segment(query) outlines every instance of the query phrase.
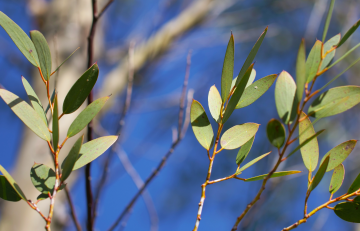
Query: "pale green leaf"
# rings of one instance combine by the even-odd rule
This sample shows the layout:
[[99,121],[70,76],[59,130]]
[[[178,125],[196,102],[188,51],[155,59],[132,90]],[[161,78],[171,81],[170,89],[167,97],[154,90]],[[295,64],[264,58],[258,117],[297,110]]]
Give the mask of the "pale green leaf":
[[43,76],[45,80],[49,80],[50,79],[52,63],[51,62],[51,55],[49,47],[47,42],[45,38],[42,34],[42,33],[36,30],[31,30],[30,33],[31,38],[36,49],[38,55],[40,68]]
[[30,176],[32,182],[36,189],[42,193],[45,194],[49,193],[52,194],[55,186],[56,176],[55,171],[46,165],[40,164],[35,163],[32,167],[31,169]]
[[331,180],[329,188],[329,192],[332,194],[334,194],[341,186],[343,182],[345,174],[345,170],[343,164],[341,164],[334,168],[334,169]]
[[348,157],[355,147],[357,140],[348,140],[338,145],[332,149],[327,153],[326,153],[324,157],[322,158],[321,163],[323,163],[324,159],[328,156],[330,156],[330,160],[328,165],[327,172],[332,170],[339,165]]
[[318,71],[321,59],[321,54],[322,42],[318,40],[317,40],[311,50],[306,61],[306,79],[307,79],[306,83],[308,83],[312,81],[316,75]]
[[271,153],[272,152],[268,152],[268,153],[262,155],[254,159],[246,164],[238,170],[235,174],[237,175],[241,173],[248,168],[257,162],[265,157]]
[[306,40],[302,39],[298,52],[296,64],[296,74],[297,94],[297,98],[299,102],[301,102],[303,95],[305,84],[307,79],[306,72],[306,58],[305,41]]
[[339,34],[337,34],[326,42],[323,47],[323,56],[324,58],[321,63],[320,70],[318,71],[322,71],[323,70],[329,65],[333,58],[334,58],[336,49],[332,50],[329,54],[328,51],[329,51],[339,43],[341,35]]
[[259,127],[259,124],[253,123],[244,123],[246,124],[238,125],[234,126],[226,131],[225,131],[220,140],[220,145],[221,143],[222,148],[227,149],[229,150],[238,148],[243,145],[253,137],[256,133]]
[[[247,84],[245,88],[247,88],[254,82],[256,75],[256,70],[253,68]],[[233,89],[233,87],[234,87],[238,77],[237,75],[232,81],[231,89]]]
[[292,119],[293,115],[292,114],[292,109],[294,101],[296,90],[296,85],[293,79],[289,73],[285,71],[282,71],[277,80],[275,88],[275,101],[277,110],[280,118],[283,120],[285,124],[289,124]]
[[222,100],[220,94],[214,84],[210,89],[208,97],[208,103],[210,112],[212,116],[217,123],[220,123],[221,119],[220,115],[220,111],[222,106]]
[[305,140],[294,149],[287,157],[288,159],[291,156],[297,151],[307,144],[319,135],[324,131],[326,130],[324,129],[322,130],[321,130],[316,133],[307,139]]
[[[271,176],[270,178],[272,178],[284,176],[300,173],[302,172],[300,171],[292,170],[294,171],[286,171],[274,172]],[[244,181],[248,182],[253,181],[262,180],[266,178],[268,174],[265,174],[257,176],[250,178],[249,178]]]

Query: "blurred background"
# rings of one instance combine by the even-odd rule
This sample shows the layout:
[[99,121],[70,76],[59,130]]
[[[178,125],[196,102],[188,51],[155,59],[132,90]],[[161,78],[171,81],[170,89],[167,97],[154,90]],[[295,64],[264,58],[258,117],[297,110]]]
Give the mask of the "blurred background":
[[[111,158],[107,177],[99,201],[95,226],[96,230],[108,230],[138,189],[125,169],[119,156],[127,157],[141,179],[146,179],[170,148],[172,143],[172,129],[177,128],[180,96],[186,68],[186,59],[190,49],[192,53],[188,88],[194,90],[194,98],[202,104],[210,117],[207,102],[208,91],[214,83],[219,90],[224,55],[231,30],[235,39],[235,77],[239,71],[253,45],[267,25],[269,30],[255,60],[256,79],[286,70],[295,78],[295,61],[301,38],[305,38],[308,53],[317,38],[321,38],[329,0],[252,0],[115,0],[103,15],[97,26],[95,40],[95,57],[100,69],[99,79],[95,87],[96,98],[112,94],[112,100],[94,123],[95,135],[115,134],[124,104],[126,84],[128,73],[128,52],[130,43],[134,43],[134,80],[132,100],[115,154]],[[145,198],[140,198],[118,229],[123,230],[181,231],[192,229],[195,222],[202,184],[205,180],[208,164],[207,152],[200,146],[189,126],[184,139],[180,142],[162,170],[148,187]],[[61,102],[72,85],[86,69],[86,57],[87,37],[91,24],[91,0],[0,0],[0,10],[16,22],[26,33],[34,29],[40,30],[45,36],[51,49],[54,69],[79,46],[81,48],[67,62],[54,77]],[[281,165],[279,170],[302,170],[301,174],[271,180],[261,199],[239,226],[239,230],[280,230],[302,218],[307,182],[307,176],[300,152]],[[51,164],[47,144],[32,134],[1,99],[0,104],[0,164],[10,171],[27,196],[34,201],[39,193],[30,182],[29,172],[34,162]],[[236,219],[259,190],[261,182],[227,181],[208,186],[200,230],[230,230]],[[225,129],[240,123],[253,122],[261,124],[252,149],[246,162],[269,151],[274,152],[243,173],[244,178],[268,173],[277,158],[276,150],[271,146],[266,137],[266,124],[272,118],[278,118],[275,106],[274,85],[257,101],[248,107],[235,111],[228,121]],[[26,93],[21,82],[21,74],[30,81],[46,106],[45,89],[36,69],[26,60],[2,28],[0,34],[0,85],[26,100]],[[358,105],[345,113],[321,120],[315,125],[316,130],[327,129],[319,138],[320,158],[333,147],[349,139],[359,139]],[[44,225],[44,220],[23,202],[13,203],[1,200],[0,205],[0,231],[11,231],[40,230]],[[327,39],[339,33],[344,34],[360,17],[360,2],[355,0],[336,1]],[[323,209],[296,230],[360,230],[359,226],[344,221],[337,217],[332,210]],[[74,173],[68,183],[78,218],[84,230],[86,226],[86,203],[84,173],[83,168]],[[224,151],[217,156],[213,169],[212,180],[230,175],[236,170],[235,158],[238,150]],[[76,230],[70,215],[65,193],[60,192],[56,204],[54,230]],[[355,149],[345,162],[346,176],[342,187],[334,196],[344,194],[360,171],[359,147]],[[327,201],[330,195],[328,191],[331,173],[328,173],[309,199],[309,211]],[[343,70],[360,55],[359,49],[316,81],[315,89],[319,88]],[[356,65],[328,87],[343,85],[359,85],[360,65]],[[97,192],[109,151],[92,163],[92,187]],[[336,53],[335,60],[360,41],[359,30]],[[60,128],[63,136],[76,114],[62,117]],[[76,139],[72,139],[66,145],[62,156],[66,155]],[[46,215],[48,201],[38,203]],[[98,0],[99,9],[106,4],[108,0]]]

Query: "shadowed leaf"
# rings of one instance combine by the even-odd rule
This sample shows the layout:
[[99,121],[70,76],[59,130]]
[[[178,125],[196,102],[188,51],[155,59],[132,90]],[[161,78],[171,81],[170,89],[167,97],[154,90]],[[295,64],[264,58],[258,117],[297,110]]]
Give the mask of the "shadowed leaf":
[[321,58],[321,54],[322,42],[318,40],[317,40],[311,50],[306,61],[306,79],[307,79],[306,83],[308,83],[312,81],[316,75],[320,64]]
[[267,127],[267,136],[269,140],[272,145],[278,148],[282,147],[285,141],[285,129],[282,123],[279,121],[275,119],[272,119],[268,122]]
[[[45,194],[44,193],[40,194],[37,198],[37,200],[43,200],[49,198],[49,194]],[[66,186],[66,184],[62,184],[62,186],[61,184],[57,191],[58,192],[65,188]]]
[[47,141],[50,141],[50,134],[48,130],[47,126],[42,119],[35,111],[33,108],[20,98],[16,95],[4,89],[0,89],[0,95],[13,112],[19,117],[19,119],[23,121],[25,125],[26,125],[37,135],[41,138]]
[[254,159],[246,164],[237,171],[236,174],[237,175],[239,174],[254,164],[265,157],[271,153],[272,152],[268,152],[268,153],[262,155]]
[[[52,104],[54,103],[55,92],[55,88],[53,91],[50,99]],[[46,107],[45,114],[46,114],[50,108],[50,106],[48,103],[47,109]]]
[[51,61],[51,55],[49,47],[47,42],[45,38],[42,34],[42,33],[36,30],[31,30],[30,33],[31,39],[36,49],[38,56],[40,68],[43,76],[45,80],[49,80],[50,78],[52,64]]
[[221,143],[222,148],[227,149],[229,150],[238,148],[243,145],[253,137],[256,133],[259,127],[259,124],[251,123],[244,123],[246,124],[238,125],[234,126],[226,131],[225,131],[220,140],[220,145]]
[[306,40],[302,39],[298,52],[296,64],[296,77],[297,93],[296,91],[298,101],[301,102],[303,95],[305,84],[307,79],[306,72],[306,58],[305,41]]
[[332,194],[333,194],[340,188],[342,184],[344,179],[345,171],[343,164],[341,164],[334,168],[334,169],[331,180],[329,188],[329,192]]
[[[300,173],[302,172],[300,171],[296,171],[297,170],[293,171],[282,171],[273,173],[270,178],[272,178],[284,176]],[[246,179],[246,182],[261,180],[265,179],[268,174],[265,174],[257,176],[250,178]]]
[[323,177],[326,172],[326,170],[328,166],[329,161],[329,157],[326,157],[324,161],[320,166],[313,179],[309,187],[308,191],[310,192],[314,190],[321,181]]
[[296,91],[296,85],[293,79],[288,72],[284,71],[282,71],[278,78],[276,82],[275,91],[275,100],[276,106],[279,116],[283,121],[286,124],[290,123],[290,122],[295,115],[291,115],[292,113],[292,109]]
[[243,162],[249,153],[253,144],[255,137],[255,136],[253,137],[243,145],[242,146],[239,150],[237,155],[236,158],[236,164],[239,165]]
[[360,190],[360,173],[353,182],[349,189],[348,188],[348,192],[346,193],[350,194],[358,190],[359,188]]
[[83,135],[76,141],[66,158],[64,160],[61,166],[62,171],[61,182],[64,182],[70,175],[77,160],[78,160],[84,137],[84,135]]
[[221,94],[222,102],[224,102],[225,103],[227,99],[230,92],[231,83],[233,78],[234,60],[234,38],[232,33],[229,41],[225,55],[222,72],[221,81]]
[[[251,85],[254,81],[256,76],[256,70],[253,68],[251,73],[247,84],[245,88],[246,88]],[[238,77],[237,75],[232,81],[232,84],[230,89],[232,89],[234,87]]]
[[327,153],[326,153],[324,157],[322,158],[321,163],[323,163],[324,159],[328,156],[330,156],[330,158],[327,170],[326,169],[327,172],[332,170],[339,165],[348,157],[355,147],[357,140],[348,140],[338,145],[332,149]]
[[204,109],[201,104],[197,101],[193,100],[191,107],[190,115],[192,128],[195,136],[200,144],[207,150],[210,150],[213,144],[214,135],[212,127],[206,114]]
[[346,42],[346,41],[356,30],[360,25],[360,20],[359,20],[348,30],[340,41],[338,45],[336,46],[339,47]]
[[54,104],[53,115],[52,128],[53,146],[55,153],[58,147],[59,139],[59,130],[58,109],[58,105],[57,96],[55,93]]
[[360,223],[360,203],[356,202],[344,202],[337,204],[334,209],[335,214],[340,218],[346,221],[356,223]]
[[20,198],[26,201],[27,201],[27,199],[23,192],[22,191],[19,186],[8,172],[0,165],[0,171],[6,179],[7,181],[15,191]]
[[220,94],[214,84],[210,89],[208,97],[208,103],[210,112],[212,116],[217,123],[220,123],[221,119],[220,116],[220,112],[222,104],[222,100]]
[[35,163],[32,167],[31,169],[30,176],[32,182],[36,189],[42,193],[45,194],[49,193],[52,194],[55,186],[56,176],[54,170],[47,166],[42,164],[39,164]]
[[0,175],[0,198],[4,199],[4,200],[16,202],[22,199],[11,185],[6,178],[2,175]]

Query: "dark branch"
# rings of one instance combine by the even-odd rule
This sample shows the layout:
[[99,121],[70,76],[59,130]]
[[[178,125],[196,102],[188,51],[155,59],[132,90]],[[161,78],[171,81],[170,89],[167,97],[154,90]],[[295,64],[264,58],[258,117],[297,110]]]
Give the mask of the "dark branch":
[[67,186],[66,185],[65,190],[68,201],[71,213],[71,216],[76,227],[77,231],[82,231],[81,225],[80,225],[76,215],[75,209],[73,205],[72,199],[70,195],[70,193]]

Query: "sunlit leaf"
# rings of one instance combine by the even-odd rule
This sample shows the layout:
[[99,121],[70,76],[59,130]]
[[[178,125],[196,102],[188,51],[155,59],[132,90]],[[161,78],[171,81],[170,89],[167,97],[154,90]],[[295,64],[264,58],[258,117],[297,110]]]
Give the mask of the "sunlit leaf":
[[39,164],[35,163],[32,167],[31,169],[30,176],[32,182],[36,189],[42,193],[45,194],[49,193],[52,194],[55,186],[56,176],[54,170],[47,166],[42,164]]
[[356,202],[344,202],[337,204],[334,209],[335,214],[340,218],[346,221],[356,223],[360,223],[360,203]]
[[63,162],[61,166],[62,172],[61,178],[61,182],[65,181],[70,175],[77,160],[78,160],[84,137],[84,135],[83,135],[76,141],[69,153]]
[[260,79],[250,85],[251,86],[246,87],[246,88],[243,94],[238,102],[236,106],[236,109],[242,108],[247,106],[253,103],[258,99],[271,87],[275,80],[277,76],[276,74],[273,74]]
[[[316,137],[315,136],[312,140],[302,147],[300,149],[302,157],[304,163],[306,168],[310,171],[314,171],[316,168],[318,163],[319,155],[319,147],[318,142]],[[302,112],[300,118],[301,122],[299,122],[299,142],[300,144],[304,142],[308,139],[316,134],[313,126],[311,122],[311,121],[304,112]]]
[[327,153],[326,153],[324,157],[322,158],[321,163],[323,163],[324,159],[328,156],[330,156],[330,160],[328,165],[327,172],[332,170],[339,165],[348,157],[355,147],[357,140],[348,140],[338,145],[332,149]]
[[267,136],[269,140],[272,145],[278,148],[282,147],[285,141],[285,129],[282,123],[279,121],[275,119],[272,119],[268,122],[267,127]]
[[231,115],[240,99],[244,92],[247,84],[250,77],[251,72],[254,64],[252,64],[246,72],[241,80],[238,84],[231,98],[230,99],[225,111],[222,121],[224,124]]
[[25,89],[30,100],[30,102],[36,113],[39,115],[46,125],[47,125],[47,119],[42,105],[40,100],[35,92],[31,86],[26,79],[22,76],[22,81]]
[[0,171],[6,179],[7,181],[16,192],[19,197],[24,200],[27,201],[27,199],[23,192],[22,191],[19,186],[8,172],[0,165]]
[[325,92],[315,99],[311,105],[308,110],[308,114],[316,118],[321,118],[330,116],[338,114],[350,109],[360,102],[360,86],[342,86],[338,87],[332,88]]
[[249,153],[253,144],[255,137],[255,136],[253,137],[243,145],[242,146],[239,150],[237,155],[236,158],[236,164],[239,165],[243,162]]
[[279,116],[284,122],[286,124],[288,124],[292,119],[295,115],[291,115],[292,113],[292,109],[296,91],[296,85],[293,79],[289,73],[285,71],[282,71],[278,78],[276,82],[275,91],[275,100],[276,106]]
[[57,147],[58,149],[59,137],[59,131],[58,108],[57,95],[55,95],[54,102],[53,118],[52,125],[52,130],[53,144],[53,148],[56,153]]
[[243,145],[253,137],[256,133],[259,127],[259,124],[251,123],[244,123],[246,124],[238,125],[234,126],[226,131],[225,131],[220,140],[220,141],[222,148],[227,149],[229,150],[238,148]]
[[346,42],[346,41],[356,30],[360,25],[360,20],[359,20],[348,30],[340,41],[338,45],[336,46],[339,47]]
[[5,177],[2,175],[0,175],[0,198],[5,199],[3,200],[11,201],[15,202],[20,200],[22,199],[15,190]]
[[268,152],[268,153],[262,155],[254,159],[246,164],[238,170],[235,174],[237,175],[239,174],[254,164],[265,157],[271,153],[272,152]]
[[337,34],[326,42],[324,43],[323,50],[323,56],[325,56],[325,57],[322,61],[320,69],[320,71],[324,70],[330,63],[333,58],[334,58],[336,49],[332,50],[330,53],[326,53],[329,51],[339,43],[341,35],[339,34]]
[[50,78],[52,64],[51,61],[51,55],[49,47],[47,42],[45,38],[42,34],[42,33],[36,30],[31,30],[30,33],[31,39],[36,49],[38,56],[40,68],[43,76],[45,80],[49,80]]
[[23,54],[34,66],[38,67],[39,61],[37,53],[35,47],[33,43],[26,33],[13,21],[6,15],[2,12],[0,10],[0,24],[10,37],[18,48]]
[[301,102],[303,95],[305,84],[307,79],[306,72],[306,58],[305,41],[306,40],[302,39],[298,52],[296,64],[296,75],[297,93],[296,91],[298,101]]
[[[279,177],[284,176],[300,173],[301,173],[301,171],[297,171],[295,170],[293,171],[284,171],[276,172],[271,175],[271,178]],[[257,176],[250,178],[246,179],[246,182],[253,181],[262,180],[266,178],[268,174],[264,174],[262,175]]]
[[341,186],[343,182],[345,174],[345,170],[343,164],[341,164],[334,168],[334,169],[331,180],[329,188],[329,192],[332,194],[334,194]]
[[314,190],[321,181],[323,177],[326,172],[326,170],[328,166],[329,161],[329,157],[326,157],[324,161],[320,166],[313,179],[310,185],[308,190],[309,192]]
[[37,114],[33,108],[20,98],[16,95],[4,89],[0,89],[0,95],[13,112],[37,135],[41,138],[47,141],[50,141],[50,134],[48,130],[47,126],[39,115]]
[[220,94],[214,84],[210,89],[208,97],[208,103],[210,112],[215,121],[218,123],[221,121],[220,112],[222,104],[222,100]]
[[67,133],[67,137],[71,137],[77,134],[78,133],[87,126],[87,125],[97,114],[102,108],[105,104],[109,98],[109,96],[108,96],[97,99],[93,102],[84,109],[75,119],[70,126]]
[[98,65],[95,63],[86,71],[84,73],[75,83],[71,88],[67,94],[64,100],[63,109],[63,113],[65,114],[69,114],[77,110],[83,103],[87,98],[95,84],[97,80],[99,72]]
[[118,138],[118,136],[105,136],[90,141],[82,145],[79,156],[79,158],[76,162],[74,168],[73,166],[73,170],[79,169],[80,168],[94,160],[102,154],[111,146],[115,143]]
[[321,130],[316,133],[307,139],[305,140],[290,153],[287,157],[288,159],[291,156],[297,151],[301,148],[303,147],[319,135],[324,131],[326,130],[324,129],[322,130]]
[[232,33],[229,41],[225,55],[222,72],[221,81],[221,94],[222,102],[225,103],[227,99],[230,92],[230,88],[233,77],[234,61],[234,38]]
[[238,86],[241,80],[253,62],[258,51],[263,41],[268,29],[268,27],[266,27],[263,32],[260,36],[250,52],[243,65],[238,75],[238,78],[235,85]]
[[[249,87],[254,81],[256,76],[256,70],[253,68],[251,73],[247,84],[245,88]],[[231,89],[235,86],[238,76],[236,76],[232,81]]]
[[206,114],[204,109],[201,104],[197,101],[193,100],[191,107],[190,115],[192,128],[195,136],[200,144],[207,150],[210,150],[213,144],[214,139],[214,135],[212,127]]
[[312,81],[316,75],[320,64],[321,58],[321,54],[322,42],[318,40],[317,40],[311,50],[306,61],[306,76],[307,80],[306,82],[308,83]]

